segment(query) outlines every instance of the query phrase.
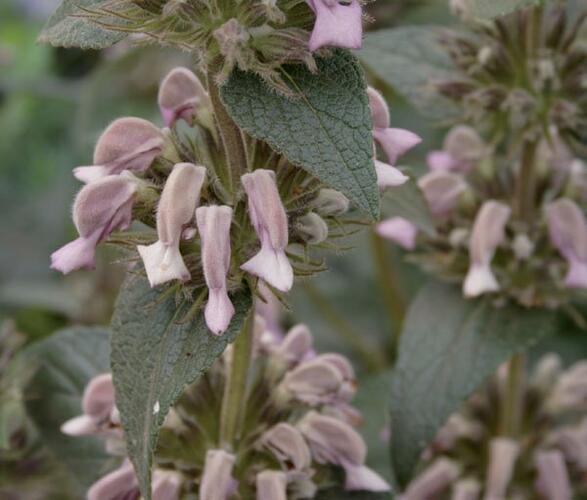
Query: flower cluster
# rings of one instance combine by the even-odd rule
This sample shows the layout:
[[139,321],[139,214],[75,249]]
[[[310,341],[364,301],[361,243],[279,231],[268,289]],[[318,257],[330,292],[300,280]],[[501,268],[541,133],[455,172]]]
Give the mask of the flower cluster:
[[[234,310],[229,294],[244,286],[256,287],[249,278],[259,278],[269,285],[274,293],[288,292],[292,287],[294,275],[309,275],[323,269],[323,263],[309,258],[307,247],[338,248],[332,241],[347,234],[342,216],[350,209],[348,199],[274,153],[263,143],[250,139],[247,144],[249,153],[244,171],[235,173],[224,153],[207,91],[192,72],[184,68],[176,68],[163,80],[159,94],[159,107],[167,128],[160,129],[148,121],[137,118],[119,118],[105,130],[97,142],[92,165],[75,168],[74,175],[85,184],[75,199],[72,216],[80,237],[52,254],[52,267],[65,273],[94,266],[96,246],[106,240],[131,249],[131,260],[141,258],[151,287],[165,285],[186,292],[181,295],[201,304],[207,294],[205,316],[208,327],[214,334],[222,334],[230,323]],[[133,220],[157,230],[156,239],[152,232],[138,231],[113,234],[129,229]]]
[[409,485],[404,495],[404,500],[443,499],[522,499],[535,498],[553,500],[569,500],[583,497],[587,492],[587,421],[584,416],[587,405],[587,363],[581,361],[563,371],[557,355],[547,355],[539,362],[531,376],[525,382],[520,398],[519,429],[511,435],[503,431],[504,411],[509,403],[506,396],[507,370],[505,365],[485,388],[470,399],[460,412],[453,414],[424,454],[423,469]]
[[211,70],[218,84],[226,79],[234,67],[257,73],[267,82],[283,92],[291,93],[279,70],[284,63],[293,62],[306,64],[311,70],[315,70],[314,52],[324,47],[360,48],[362,41],[362,9],[360,0],[251,0],[228,2],[201,0],[109,0],[96,7],[80,9],[80,15],[110,30],[141,34],[146,42],[152,41],[177,46],[196,54],[203,65]]
[[[267,328],[264,319],[256,316],[253,363],[249,371],[245,403],[241,410],[242,430],[233,449],[223,449],[219,439],[218,424],[223,388],[226,383],[232,350],[228,349],[212,368],[187,390],[169,415],[162,430],[155,458],[156,464],[152,488],[154,500],[175,500],[183,494],[198,493],[200,500],[226,500],[230,498],[256,498],[260,500],[277,500],[313,498],[317,490],[342,484],[348,490],[389,491],[387,483],[365,464],[367,450],[363,440],[354,428],[361,420],[360,414],[349,404],[357,389],[354,372],[348,360],[339,354],[317,354],[312,347],[312,336],[304,325],[295,326],[285,336]],[[114,390],[110,373],[92,378],[85,391],[82,404],[83,414],[65,423],[61,430],[70,435],[99,435],[107,438],[107,450],[123,458],[121,466],[98,481],[87,493],[90,500],[112,500],[139,494],[137,481],[129,460],[125,458],[124,441],[114,400]]]

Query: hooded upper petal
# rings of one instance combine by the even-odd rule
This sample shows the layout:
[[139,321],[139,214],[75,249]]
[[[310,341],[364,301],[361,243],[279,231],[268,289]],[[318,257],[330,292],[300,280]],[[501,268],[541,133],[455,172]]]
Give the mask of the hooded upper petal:
[[159,107],[167,127],[171,127],[178,119],[183,119],[190,124],[192,124],[197,108],[208,101],[208,95],[200,81],[193,72],[183,67],[179,67],[172,70],[165,78],[162,82],[159,89],[158,100]]
[[352,0],[349,2],[342,2],[338,0],[308,0],[308,3],[316,15],[316,19],[309,43],[309,47],[312,52],[322,47],[326,46],[357,49],[361,47],[362,43],[362,11],[361,6],[358,0]]
[[376,230],[379,235],[396,243],[407,250],[412,250],[415,248],[418,231],[418,228],[408,220],[401,217],[394,217],[383,221],[376,226]]

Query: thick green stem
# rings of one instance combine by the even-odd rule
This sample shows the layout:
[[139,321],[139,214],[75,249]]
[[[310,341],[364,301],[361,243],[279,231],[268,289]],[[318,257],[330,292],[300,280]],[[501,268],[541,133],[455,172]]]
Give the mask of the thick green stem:
[[221,138],[229,168],[228,177],[229,186],[226,187],[232,192],[234,184],[243,174],[247,172],[247,157],[246,150],[242,134],[239,128],[229,115],[220,97],[219,89],[214,80],[213,74],[209,73],[207,78],[208,90],[214,111],[215,121]]
[[535,141],[526,141],[523,146],[520,165],[516,181],[515,196],[515,200],[517,212],[516,214],[519,219],[527,223],[531,223],[534,215],[534,211],[536,200],[536,186],[537,182],[535,169],[537,145]]
[[242,329],[233,345],[230,361],[227,367],[226,382],[224,390],[221,412],[220,429],[220,445],[234,451],[240,437],[241,427],[246,395],[248,375],[252,355],[254,315],[252,311],[245,321]]
[[508,369],[507,378],[504,390],[501,419],[500,424],[501,434],[510,437],[515,437],[520,433],[522,420],[524,385],[525,365],[524,354],[515,354],[508,363]]

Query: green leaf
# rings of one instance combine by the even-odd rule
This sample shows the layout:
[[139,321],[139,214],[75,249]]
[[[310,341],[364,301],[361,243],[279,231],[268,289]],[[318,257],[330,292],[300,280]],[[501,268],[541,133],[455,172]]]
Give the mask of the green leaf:
[[400,342],[398,362],[393,375],[391,395],[393,437],[392,442],[392,459],[399,482],[406,484],[423,449],[458,406],[482,384],[498,367],[515,353],[524,351],[543,337],[556,331],[556,314],[545,311],[524,309],[513,306],[498,308],[492,306],[489,299],[465,300],[457,287],[434,283],[424,287],[410,307]]
[[422,193],[417,184],[413,179],[397,187],[388,188],[383,203],[382,211],[386,217],[402,217],[408,220],[429,236],[434,236],[436,232],[435,225],[427,203]]
[[84,49],[101,49],[109,47],[126,37],[125,33],[108,30],[83,17],[77,17],[82,11],[78,7],[95,7],[105,0],[62,0],[61,4],[45,25],[37,41],[61,47],[78,47]]
[[276,150],[282,153],[294,164],[304,169],[328,185],[342,192],[375,219],[379,213],[379,197],[373,160],[372,126],[364,76],[356,57],[345,51],[337,50],[332,57],[317,59],[318,73],[312,74],[303,64],[283,66],[283,76],[297,97],[292,99],[278,93],[264,83],[260,77],[252,73],[235,70],[227,82],[221,89],[221,96],[229,112],[237,124],[253,137],[266,141]]
[[491,19],[508,14],[520,9],[535,5],[539,5],[545,2],[542,0],[472,0],[473,12],[476,17]]
[[350,492],[337,488],[326,490],[321,490],[316,494],[315,500],[393,500],[394,496],[390,493],[381,493],[361,491],[357,492]]
[[182,323],[190,304],[178,308],[173,294],[162,300],[160,289],[151,289],[146,279],[139,275],[130,275],[125,282],[118,299],[112,323],[112,366],[117,402],[126,436],[129,455],[134,464],[144,497],[148,500],[151,495],[150,483],[152,458],[160,428],[170,408],[176,401],[186,386],[207,370],[235,338],[252,306],[252,300],[249,292],[240,292],[232,297],[236,312],[229,329],[223,336],[218,337],[208,332],[202,310],[190,321]]
[[458,115],[458,108],[449,100],[438,93],[435,89],[435,82],[455,79],[456,70],[450,58],[438,43],[438,38],[442,28],[426,26],[414,26],[376,31],[368,35],[359,56],[367,69],[405,98],[424,115],[435,120],[449,119]]
[[101,328],[74,327],[56,333],[51,337],[28,348],[22,355],[24,362],[36,370],[24,389],[24,398],[28,414],[39,431],[40,438],[58,460],[67,466],[79,490],[79,498],[83,497],[89,486],[110,470],[112,464],[112,457],[106,453],[103,439],[91,437],[70,437],[60,432],[60,426],[69,419],[81,414],[81,400],[85,386],[92,377],[109,371],[109,357],[108,330]]

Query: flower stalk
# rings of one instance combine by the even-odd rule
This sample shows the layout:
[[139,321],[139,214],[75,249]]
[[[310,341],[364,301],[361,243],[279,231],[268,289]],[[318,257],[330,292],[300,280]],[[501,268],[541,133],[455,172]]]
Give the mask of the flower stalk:
[[507,378],[505,382],[504,393],[504,403],[502,408],[501,425],[502,435],[514,438],[518,436],[521,428],[522,410],[523,405],[522,396],[524,392],[524,381],[525,359],[524,354],[516,354],[510,360],[508,364]]

